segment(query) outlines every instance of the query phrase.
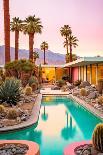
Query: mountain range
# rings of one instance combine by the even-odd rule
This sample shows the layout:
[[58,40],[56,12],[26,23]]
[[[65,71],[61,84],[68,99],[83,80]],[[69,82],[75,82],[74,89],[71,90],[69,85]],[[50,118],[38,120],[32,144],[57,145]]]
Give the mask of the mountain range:
[[[65,55],[57,53],[51,52],[53,51],[48,50],[46,53],[46,63],[51,65],[54,64],[64,64],[65,62]],[[5,46],[3,45],[4,46],[0,46],[0,65],[3,65],[5,61],[5,51],[4,53]],[[24,49],[20,49],[19,52],[19,59],[23,59],[24,58],[28,59],[29,55],[29,51]],[[37,51],[39,54],[39,59],[37,59],[36,64],[43,64],[43,57],[44,59],[43,51],[39,50],[41,49],[35,48],[34,51]],[[12,47],[10,49],[11,60],[14,60],[15,54],[15,49],[16,48]]]

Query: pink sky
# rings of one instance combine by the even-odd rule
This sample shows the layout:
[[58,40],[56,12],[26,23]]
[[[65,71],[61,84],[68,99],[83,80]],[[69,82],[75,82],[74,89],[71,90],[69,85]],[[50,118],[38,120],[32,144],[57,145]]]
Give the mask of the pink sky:
[[[34,47],[35,47],[39,48],[42,41],[46,40],[49,44],[49,48],[53,51],[59,53],[66,53],[66,51],[63,47],[63,39],[61,36],[59,31],[61,26],[65,24],[69,24],[72,28],[73,33],[79,40],[79,46],[75,49],[73,49],[73,52],[78,55],[83,56],[89,56],[102,55],[103,57],[103,0],[9,0],[10,2],[10,12],[11,18],[17,16],[18,18],[18,16],[22,19],[23,19],[29,15],[33,15],[35,14],[36,16],[41,18],[42,23],[43,27],[43,31],[41,35],[36,35],[35,39],[35,43]],[[0,45],[4,45],[3,14],[3,6],[2,1],[4,0],[0,0]],[[28,49],[28,36],[26,36],[22,34],[20,34],[20,48]],[[14,33],[11,33],[11,46],[15,47],[14,46]]]

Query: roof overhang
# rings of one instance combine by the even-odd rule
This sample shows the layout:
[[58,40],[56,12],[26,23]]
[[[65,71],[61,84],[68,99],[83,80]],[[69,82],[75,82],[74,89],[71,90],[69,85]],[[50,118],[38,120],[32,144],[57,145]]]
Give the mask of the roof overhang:
[[64,67],[71,67],[84,66],[92,64],[96,64],[103,63],[103,57],[83,57],[85,58],[81,58],[75,61],[65,64],[64,63]]

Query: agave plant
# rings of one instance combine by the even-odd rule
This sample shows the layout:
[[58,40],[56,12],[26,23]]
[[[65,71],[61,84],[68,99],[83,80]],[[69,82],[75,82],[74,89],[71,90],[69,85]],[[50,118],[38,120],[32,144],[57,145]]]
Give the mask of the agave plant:
[[0,103],[6,102],[7,103],[11,105],[16,105],[19,100],[20,100],[21,90],[21,84],[20,80],[18,80],[14,78],[7,78],[0,87]]

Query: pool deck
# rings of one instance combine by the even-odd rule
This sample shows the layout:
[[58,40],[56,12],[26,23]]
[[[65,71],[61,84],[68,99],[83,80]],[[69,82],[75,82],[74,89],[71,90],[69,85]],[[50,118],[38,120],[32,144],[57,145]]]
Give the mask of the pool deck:
[[26,155],[40,155],[40,151],[39,146],[37,143],[31,141],[19,140],[1,140],[0,143],[0,145],[7,144],[25,144],[29,146],[29,150],[27,151]]
[[39,116],[41,104],[42,95],[40,94],[38,94],[38,95],[35,102],[32,112],[31,116],[30,117],[27,121],[21,123],[13,126],[11,126],[0,128],[0,133],[5,132],[16,130],[22,129],[33,125],[37,123]]
[[48,88],[41,89],[40,93],[45,96],[46,95],[52,95],[63,96],[67,96],[67,97],[72,99],[76,101],[77,102],[86,109],[90,112],[92,113],[103,121],[103,112],[100,111],[89,104],[77,97],[72,95],[73,94],[69,91],[62,92],[64,91],[61,90],[52,90],[50,87]]
[[50,88],[43,88],[45,89],[41,89],[40,93],[43,95],[69,95],[70,93],[70,91],[66,91],[58,90],[53,90]]
[[81,142],[75,142],[71,144],[70,144],[67,146],[66,147],[64,150],[64,155],[75,155],[74,150],[75,148],[81,145],[88,144],[92,143],[89,141],[83,141]]

